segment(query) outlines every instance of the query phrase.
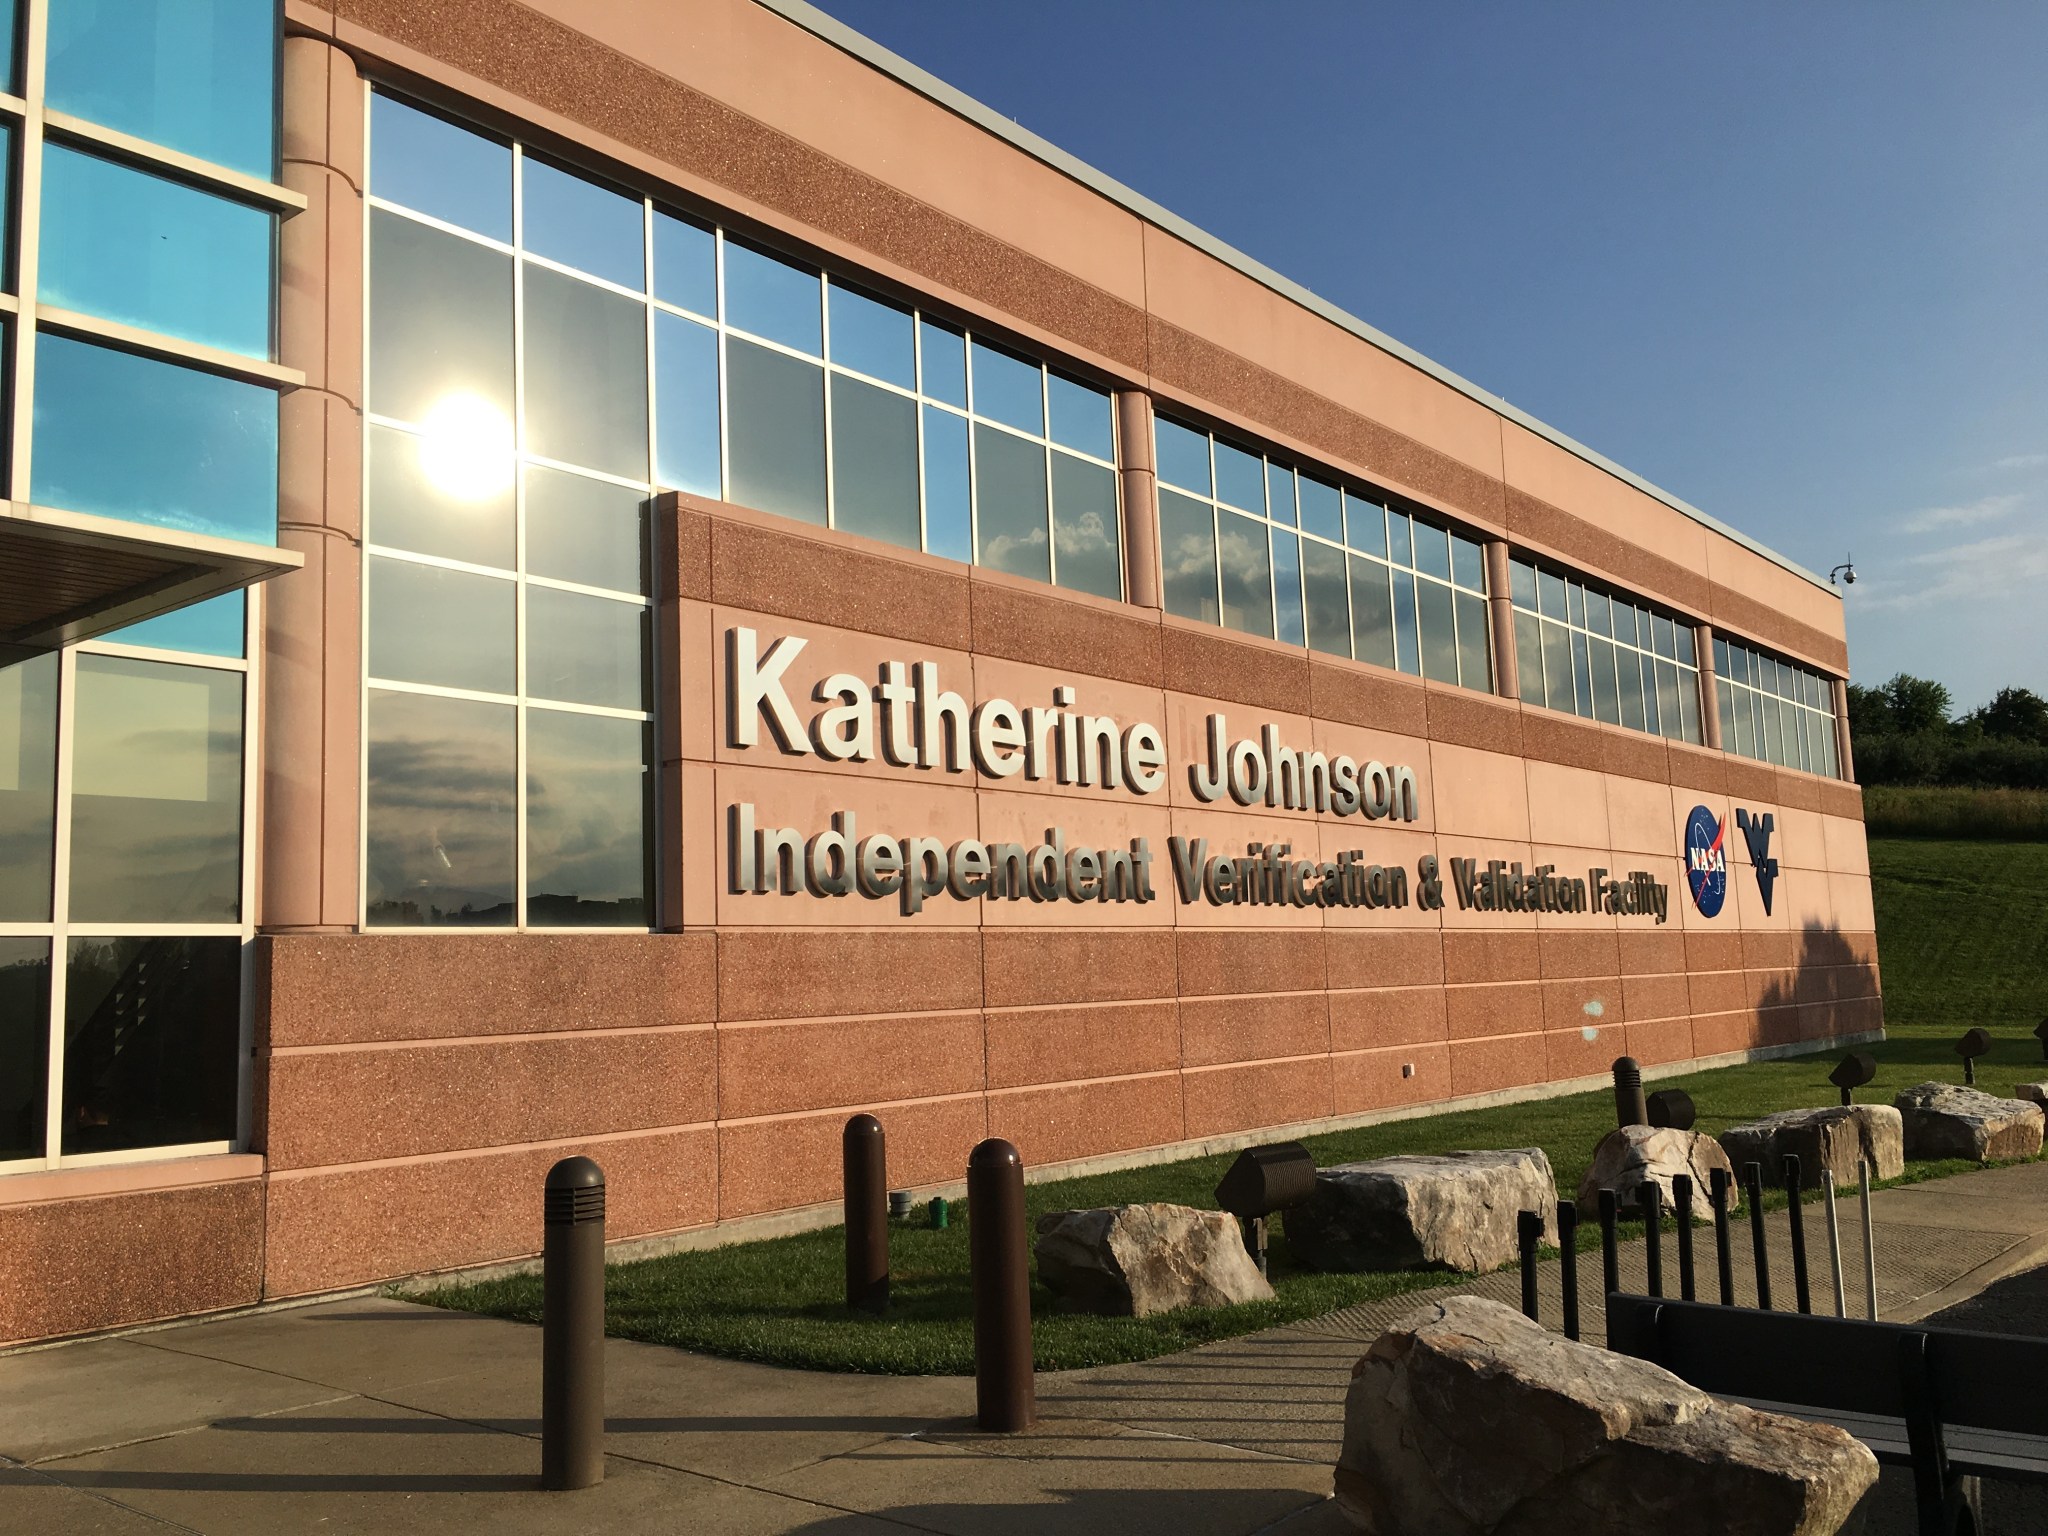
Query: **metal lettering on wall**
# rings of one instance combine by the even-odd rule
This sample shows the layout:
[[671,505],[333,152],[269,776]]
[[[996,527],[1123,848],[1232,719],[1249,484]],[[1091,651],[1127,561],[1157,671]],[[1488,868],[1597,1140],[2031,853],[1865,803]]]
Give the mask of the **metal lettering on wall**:
[[[1075,688],[1055,684],[1050,708],[997,698],[974,702],[943,687],[936,663],[885,661],[874,684],[843,671],[820,678],[809,695],[821,707],[806,720],[792,698],[787,675],[808,641],[786,634],[762,649],[755,629],[737,625],[726,631],[727,739],[735,749],[760,746],[763,724],[783,754],[1038,781],[1148,796],[1166,787],[1165,736],[1155,724],[1074,712]],[[1051,826],[1038,844],[860,832],[854,812],[838,809],[821,832],[762,825],[751,801],[728,806],[729,887],[734,893],[889,899],[909,916],[937,898],[1143,904],[1159,894],[1149,838],[1106,849],[1069,841],[1065,829]],[[1205,760],[1188,765],[1190,788],[1197,801],[1315,812],[1370,821],[1413,822],[1420,817],[1420,786],[1413,767],[1291,747],[1270,722],[1253,737],[1231,738],[1225,713],[1207,716]],[[1413,869],[1368,862],[1362,849],[1339,852],[1333,860],[1296,858],[1289,843],[1248,843],[1244,856],[1212,851],[1206,837],[1168,837],[1168,861],[1178,897],[1187,904],[1440,909],[1447,895],[1437,854],[1421,854]],[[1668,887],[1646,871],[1560,876],[1550,864],[1525,874],[1520,862],[1455,858],[1450,886],[1461,909],[1603,913],[1668,918]]]

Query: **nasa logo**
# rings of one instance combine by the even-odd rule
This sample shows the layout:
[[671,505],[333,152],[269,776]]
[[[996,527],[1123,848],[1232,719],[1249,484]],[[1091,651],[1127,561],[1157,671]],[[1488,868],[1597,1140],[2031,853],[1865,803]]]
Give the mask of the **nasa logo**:
[[1727,861],[1724,843],[1726,822],[1716,818],[1706,806],[1696,806],[1690,814],[1686,828],[1685,857],[1688,884],[1696,907],[1702,915],[1711,918],[1718,915],[1724,904],[1727,888]]

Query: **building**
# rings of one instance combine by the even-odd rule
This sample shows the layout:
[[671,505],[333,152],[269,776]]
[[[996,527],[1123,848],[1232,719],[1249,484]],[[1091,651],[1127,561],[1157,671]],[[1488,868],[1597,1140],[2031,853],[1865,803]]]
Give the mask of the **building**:
[[1861,808],[1844,732],[1844,618],[1828,584],[1320,301],[793,0],[192,1],[174,8],[32,0],[15,8],[0,113],[12,215],[7,475],[0,555],[0,1340],[29,1340],[532,1254],[544,1168],[574,1149],[606,1165],[617,1239],[756,1230],[834,1199],[843,1118],[879,1112],[899,1186],[949,1183],[981,1136],[1006,1135],[1043,1169],[1584,1083],[1625,1051],[1658,1066],[1870,1038],[1882,1025]]

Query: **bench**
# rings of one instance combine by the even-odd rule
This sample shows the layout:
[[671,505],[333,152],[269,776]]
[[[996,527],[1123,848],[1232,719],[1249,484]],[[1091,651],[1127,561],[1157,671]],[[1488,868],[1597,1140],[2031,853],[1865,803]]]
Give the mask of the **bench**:
[[1839,1425],[1865,1443],[1882,1463],[1912,1466],[1920,1536],[1983,1536],[1977,1479],[2048,1482],[2048,1341],[1960,1330],[1746,1309],[1617,1293],[1607,1300],[1608,1348],[1658,1364],[1696,1388],[1752,1406]]

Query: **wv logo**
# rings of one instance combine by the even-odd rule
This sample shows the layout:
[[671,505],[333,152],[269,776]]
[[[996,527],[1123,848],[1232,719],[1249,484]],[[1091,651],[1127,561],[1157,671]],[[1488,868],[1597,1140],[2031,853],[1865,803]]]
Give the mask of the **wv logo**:
[[1757,880],[1765,913],[1771,913],[1774,884],[1779,874],[1779,861],[1769,854],[1770,839],[1774,828],[1774,814],[1765,812],[1760,818],[1753,818],[1746,810],[1736,809],[1737,825],[1744,835]]

